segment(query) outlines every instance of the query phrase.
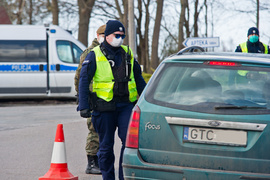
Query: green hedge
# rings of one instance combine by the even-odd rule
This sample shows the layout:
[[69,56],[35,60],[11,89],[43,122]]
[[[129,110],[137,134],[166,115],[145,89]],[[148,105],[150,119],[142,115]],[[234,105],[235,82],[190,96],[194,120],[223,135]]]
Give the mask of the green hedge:
[[144,79],[146,82],[147,84],[150,78],[151,78],[152,74],[150,74],[142,72],[142,75]]

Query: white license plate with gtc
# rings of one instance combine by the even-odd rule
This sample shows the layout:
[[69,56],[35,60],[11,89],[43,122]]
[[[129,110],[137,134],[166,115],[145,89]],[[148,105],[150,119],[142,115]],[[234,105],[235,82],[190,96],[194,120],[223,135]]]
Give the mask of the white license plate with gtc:
[[211,144],[229,145],[234,146],[246,146],[247,142],[247,133],[246,131],[236,130],[213,129],[208,128],[188,127],[184,127],[183,141],[186,142],[202,143]]

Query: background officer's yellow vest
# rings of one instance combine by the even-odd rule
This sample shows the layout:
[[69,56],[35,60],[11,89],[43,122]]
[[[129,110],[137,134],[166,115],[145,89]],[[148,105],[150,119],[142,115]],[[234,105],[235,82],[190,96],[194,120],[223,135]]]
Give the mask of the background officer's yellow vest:
[[[112,71],[110,64],[107,59],[101,51],[99,45],[92,50],[95,52],[96,60],[96,70],[95,74],[93,78],[93,92],[96,92],[97,96],[98,97],[108,102],[112,100],[113,99],[113,95],[114,79]],[[133,102],[137,100],[137,90],[133,71],[134,61],[133,54],[130,48],[131,55],[131,59],[130,61],[131,65],[131,69],[130,76],[131,81],[128,81],[129,98],[130,102]],[[123,45],[121,46],[126,52],[128,51],[128,47]]]
[[[241,43],[240,46],[243,53],[248,53],[247,42],[243,42],[245,43]],[[264,49],[265,47],[265,52],[263,53],[268,54],[268,46],[267,45],[263,43]]]

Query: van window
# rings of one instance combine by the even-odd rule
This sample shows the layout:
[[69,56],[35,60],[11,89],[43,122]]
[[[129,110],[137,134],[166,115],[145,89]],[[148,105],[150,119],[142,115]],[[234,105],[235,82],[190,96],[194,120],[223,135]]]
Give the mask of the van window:
[[46,62],[46,41],[38,40],[0,40],[0,62]]
[[60,60],[66,63],[72,63],[79,64],[80,58],[81,53],[83,52],[78,46],[71,42],[70,41],[58,40],[57,42],[56,40],[57,52],[58,56]]

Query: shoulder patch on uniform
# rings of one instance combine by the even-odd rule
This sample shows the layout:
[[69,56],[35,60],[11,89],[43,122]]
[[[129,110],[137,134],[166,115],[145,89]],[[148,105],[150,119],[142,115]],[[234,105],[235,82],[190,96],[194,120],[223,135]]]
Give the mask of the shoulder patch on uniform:
[[89,63],[89,60],[84,60],[82,64],[85,64]]

